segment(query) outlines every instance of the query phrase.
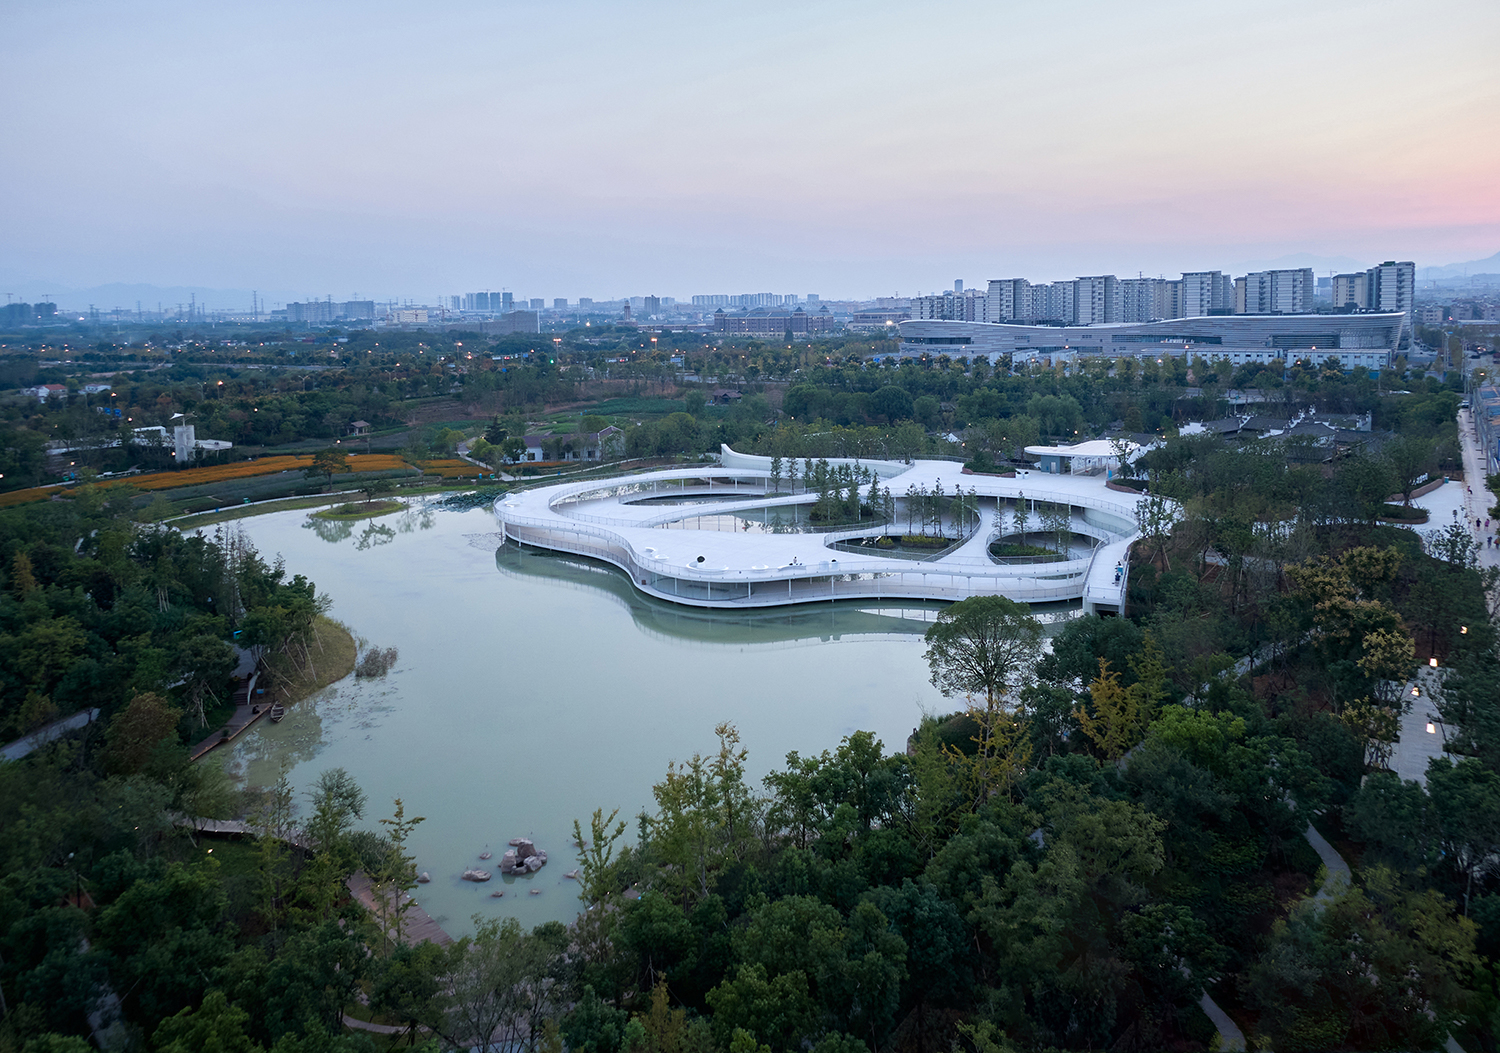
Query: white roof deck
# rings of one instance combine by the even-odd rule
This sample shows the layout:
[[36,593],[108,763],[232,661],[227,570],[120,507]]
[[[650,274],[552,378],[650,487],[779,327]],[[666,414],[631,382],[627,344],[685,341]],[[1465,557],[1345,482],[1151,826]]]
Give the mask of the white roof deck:
[[[770,459],[739,454],[725,447],[722,466],[691,468],[579,483],[565,483],[509,494],[496,503],[495,511],[508,537],[538,546],[597,556],[626,569],[638,587],[662,597],[705,606],[759,606],[831,598],[911,596],[951,599],[977,594],[999,594],[1031,602],[1081,599],[1091,587],[1102,594],[1113,584],[1114,560],[1135,533],[1135,507],[1141,496],[1109,490],[1103,479],[1027,472],[1008,477],[963,474],[960,464],[942,461],[864,462],[900,500],[910,487],[973,492],[981,498],[982,526],[959,548],[932,559],[916,560],[836,550],[830,544],[843,538],[899,531],[899,523],[812,534],[663,529],[667,523],[698,516],[812,503],[815,493],[767,498]],[[1060,562],[1017,566],[996,564],[987,554],[994,503],[1021,498],[1066,504],[1085,510],[1074,525],[1100,542],[1088,557]],[[669,480],[689,488],[663,491],[690,497],[725,495],[729,500],[682,504],[638,503],[642,492],[606,493],[610,488],[659,484]]]

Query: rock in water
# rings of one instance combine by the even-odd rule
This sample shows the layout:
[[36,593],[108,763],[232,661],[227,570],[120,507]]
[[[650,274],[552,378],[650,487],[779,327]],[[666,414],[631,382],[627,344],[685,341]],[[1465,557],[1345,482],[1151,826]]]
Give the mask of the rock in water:
[[486,882],[491,880],[492,874],[488,871],[477,869],[470,869],[463,872],[462,876],[462,880],[477,882]]
[[533,842],[525,838],[520,838],[515,842],[518,858],[525,859],[536,855],[537,851]]
[[490,898],[502,898],[505,894],[505,889],[500,889],[495,891],[490,894]]
[[492,853],[488,850],[486,850],[480,854],[478,858],[483,861],[492,858]]
[[417,882],[422,884],[429,883],[431,879],[429,872],[421,872],[416,879]]

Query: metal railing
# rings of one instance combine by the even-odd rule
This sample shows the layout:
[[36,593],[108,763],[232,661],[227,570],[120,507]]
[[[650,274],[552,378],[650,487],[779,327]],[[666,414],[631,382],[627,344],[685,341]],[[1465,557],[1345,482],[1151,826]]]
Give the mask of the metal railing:
[[[1087,581],[1101,548],[1132,537],[1088,520],[1090,510],[1134,523],[1135,506],[1047,486],[1025,485],[1032,480],[1005,479],[1003,488],[990,483],[984,496],[1001,501],[1021,498],[1079,508],[1083,514],[1070,518],[1070,530],[1096,540],[1086,557],[1032,565],[997,564],[986,552],[984,560],[954,559],[951,547],[931,562],[899,560],[875,554],[875,558],[829,558],[810,564],[797,562],[777,567],[717,568],[694,564],[679,565],[638,552],[631,540],[614,529],[649,528],[684,517],[681,508],[643,518],[600,516],[566,509],[570,503],[647,492],[643,485],[601,486],[598,478],[550,485],[559,492],[546,500],[547,516],[529,515],[506,504],[522,495],[510,494],[495,503],[494,511],[507,538],[541,547],[602,559],[625,570],[639,587],[663,598],[707,606],[757,606],[840,598],[962,599],[977,592],[1004,592],[1013,598],[1037,601],[1079,599],[1087,590]],[[649,484],[676,482],[680,491],[713,493],[713,478],[730,478],[732,483],[769,481],[768,471],[712,466],[666,469]],[[743,501],[716,506],[715,515],[748,508],[807,503],[810,493],[773,498],[751,491]],[[825,541],[833,543],[869,534],[869,525],[826,532]],[[990,542],[1002,534],[992,528]]]

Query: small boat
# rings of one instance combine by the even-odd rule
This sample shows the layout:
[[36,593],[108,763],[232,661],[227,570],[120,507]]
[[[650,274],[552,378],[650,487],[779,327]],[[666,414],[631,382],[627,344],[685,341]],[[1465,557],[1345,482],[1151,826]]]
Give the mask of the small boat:
[[272,705],[268,715],[271,722],[278,723],[285,717],[286,713],[285,707],[279,703]]

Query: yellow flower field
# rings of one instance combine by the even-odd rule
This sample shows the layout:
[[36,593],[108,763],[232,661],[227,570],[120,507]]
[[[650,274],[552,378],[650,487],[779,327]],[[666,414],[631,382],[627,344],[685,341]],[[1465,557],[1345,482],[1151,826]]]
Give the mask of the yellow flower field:
[[22,504],[46,499],[59,490],[55,487],[39,487],[12,491],[0,495],[0,508],[10,507]]
[[[154,472],[100,482],[100,486],[129,486],[145,491],[153,491],[257,477],[289,471],[301,472],[311,465],[312,457],[285,455],[177,471]],[[412,465],[400,457],[388,454],[350,454],[347,461],[350,472],[372,472],[411,469]],[[65,488],[51,486],[18,490],[0,494],[0,509],[46,499],[56,493],[69,493]],[[449,477],[477,474],[478,470],[461,460],[430,462],[437,467],[426,470]],[[461,465],[466,471],[450,470]]]
[[[312,456],[286,456],[260,457],[254,460],[168,472],[149,473],[131,477],[121,482],[149,491],[255,477],[287,471],[303,471],[312,464]],[[351,471],[361,472],[399,470],[411,467],[403,458],[392,455],[357,454],[349,457],[347,463]]]

